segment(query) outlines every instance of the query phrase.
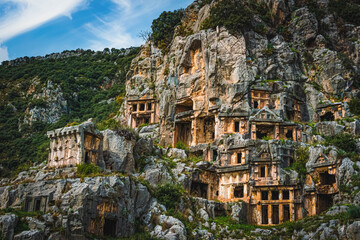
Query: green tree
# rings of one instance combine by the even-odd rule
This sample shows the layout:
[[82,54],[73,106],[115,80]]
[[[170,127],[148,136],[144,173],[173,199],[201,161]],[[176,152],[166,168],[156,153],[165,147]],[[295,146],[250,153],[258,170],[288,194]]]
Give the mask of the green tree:
[[172,12],[170,11],[164,11],[157,19],[153,20],[151,28],[152,28],[152,38],[156,46],[160,48],[163,52],[166,52],[173,38],[175,27],[181,23],[181,20],[184,14],[184,9],[179,9],[181,10],[176,10]]

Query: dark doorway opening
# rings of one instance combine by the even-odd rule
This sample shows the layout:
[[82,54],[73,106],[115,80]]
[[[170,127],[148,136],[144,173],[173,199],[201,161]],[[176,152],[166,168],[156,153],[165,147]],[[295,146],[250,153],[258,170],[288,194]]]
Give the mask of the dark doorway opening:
[[191,187],[191,195],[192,195],[196,197],[207,198],[207,196],[208,184],[197,182],[192,182]]
[[261,166],[263,167],[260,167],[260,177],[265,177],[265,168],[266,170],[265,166]]
[[334,115],[332,114],[334,113],[328,112],[327,113],[323,115],[320,117],[321,121],[334,121],[335,119]]
[[274,138],[274,126],[256,126],[257,131],[256,132],[256,138],[258,139],[262,139],[266,137]]
[[234,128],[234,132],[239,132],[240,130],[240,125],[238,121],[235,121]]
[[318,194],[317,197],[317,214],[319,214],[325,211],[330,208],[333,204],[333,196],[328,194]]
[[234,197],[237,198],[243,198],[244,196],[244,187],[242,186],[238,186],[234,188]]
[[215,162],[217,160],[218,154],[216,149],[214,150],[213,151],[213,161]]
[[242,153],[237,153],[237,163],[240,164],[242,163]]
[[271,192],[272,194],[271,198],[272,196],[272,200],[279,200],[279,191],[273,191]]
[[294,121],[295,119],[295,112],[291,110],[292,111],[288,110],[287,109],[286,114],[287,116],[290,121]]
[[293,130],[288,130],[286,134],[287,135],[285,135],[288,140],[293,140]]
[[261,200],[268,200],[268,191],[261,191]]
[[283,193],[283,200],[289,200],[289,191],[288,190],[284,190]]
[[133,104],[132,109],[133,107],[133,112],[137,112],[137,104]]
[[283,205],[283,221],[285,222],[290,220],[290,210],[289,205]]
[[145,104],[140,104],[140,111],[144,111],[145,109]]
[[104,231],[103,234],[104,236],[115,237],[116,237],[117,220],[115,219],[109,219],[105,218],[105,221],[103,231]]
[[90,159],[89,152],[85,152],[85,163],[88,163],[86,164],[90,163]]
[[328,174],[328,172],[324,172],[319,174],[320,176],[320,184],[325,185],[331,185],[335,183],[336,182],[335,175]]
[[35,206],[34,211],[37,211],[35,212],[40,211],[41,207],[41,199],[36,199],[35,202]]
[[268,207],[267,205],[263,205],[261,206],[262,216],[262,224],[268,224]]
[[272,205],[272,224],[279,224],[279,205]]
[[176,139],[175,144],[180,141],[184,143],[188,146],[192,145],[191,144],[192,139],[191,130],[191,122],[179,122],[181,123],[176,123],[175,128],[175,135]]

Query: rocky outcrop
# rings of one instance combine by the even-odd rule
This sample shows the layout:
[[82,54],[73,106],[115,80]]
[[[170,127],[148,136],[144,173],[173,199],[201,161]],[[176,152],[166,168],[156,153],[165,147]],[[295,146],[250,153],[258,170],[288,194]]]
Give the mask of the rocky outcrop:
[[32,97],[33,106],[30,106],[26,111],[26,116],[23,122],[30,125],[34,122],[37,121],[49,123],[55,123],[59,120],[62,115],[68,111],[67,106],[67,102],[64,97],[61,87],[56,85],[50,81],[48,81],[47,86],[42,88],[42,89],[39,93],[35,93]]
[[0,216],[0,221],[1,237],[4,239],[13,239],[14,233],[14,229],[17,223],[18,218],[17,217],[15,214],[8,214],[10,215],[6,215]]
[[338,135],[344,133],[345,128],[346,127],[338,124],[336,123],[338,122],[322,122],[316,124],[316,128],[319,134],[324,136],[326,137],[330,137]]
[[123,132],[118,132],[110,130],[106,130],[102,132],[104,137],[103,142],[103,149],[104,159],[107,169],[114,171],[130,173],[134,172],[135,168],[135,162],[133,153],[136,142],[135,136],[131,135],[131,133]]

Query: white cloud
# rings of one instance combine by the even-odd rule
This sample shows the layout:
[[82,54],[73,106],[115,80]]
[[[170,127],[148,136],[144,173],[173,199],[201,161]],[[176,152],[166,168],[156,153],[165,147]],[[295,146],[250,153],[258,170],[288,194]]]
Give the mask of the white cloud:
[[1,46],[0,44],[0,64],[4,61],[9,60],[8,51],[6,46]]
[[116,5],[111,12],[105,16],[98,16],[96,21],[85,25],[85,28],[97,38],[90,41],[90,45],[89,48],[96,50],[101,50],[107,47],[110,48],[123,48],[133,46],[138,46],[144,42],[141,39],[133,35],[132,28],[137,26],[142,20],[143,16],[150,13],[156,9],[161,9],[165,3],[169,3],[169,0],[139,0],[135,1],[129,0],[110,0]]
[[82,7],[85,7],[88,1],[89,0],[1,0],[0,4],[7,5],[15,5],[11,8],[7,7],[4,16],[0,16],[0,44],[18,35],[33,29],[49,21],[61,16],[66,16],[71,18],[71,14]]

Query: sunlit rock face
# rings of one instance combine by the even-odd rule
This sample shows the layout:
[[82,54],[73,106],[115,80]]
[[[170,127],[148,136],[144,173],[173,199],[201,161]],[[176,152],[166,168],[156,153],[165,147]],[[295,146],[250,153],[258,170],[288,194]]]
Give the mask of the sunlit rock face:
[[[160,127],[154,140],[164,146],[183,144],[190,148],[190,152],[199,156],[209,163],[198,165],[206,172],[194,174],[191,191],[195,196],[227,202],[242,200],[247,203],[248,222],[265,225],[300,219],[306,216],[320,213],[332,206],[334,196],[340,191],[336,178],[341,160],[331,149],[310,150],[309,173],[304,180],[306,191],[298,173],[288,169],[293,164],[296,149],[316,142],[323,143],[324,137],[335,136],[356,128],[356,121],[347,127],[335,122],[351,116],[347,102],[358,92],[349,80],[359,66],[355,63],[353,70],[345,66],[338,48],[329,46],[327,40],[338,43],[342,41],[332,15],[325,16],[321,21],[306,7],[295,10],[293,1],[267,1],[266,4],[277,17],[274,21],[279,25],[287,24],[286,33],[274,32],[260,33],[250,29],[232,36],[226,28],[200,30],[201,23],[210,15],[210,4],[199,9],[196,4],[186,9],[182,25],[191,29],[193,34],[186,36],[175,35],[168,52],[162,52],[150,41],[144,45],[138,57],[133,60],[126,82],[127,96],[123,106],[121,118],[128,126],[138,127],[144,123]],[[356,26],[349,26],[348,34],[356,36]],[[143,108],[148,104],[154,106],[154,110]],[[323,24],[328,26],[325,40]],[[139,103],[143,106],[139,114]],[[356,54],[350,58],[358,59]],[[154,118],[153,111],[159,116]],[[259,16],[256,21],[262,22]],[[324,7],[328,4],[321,2]]]

